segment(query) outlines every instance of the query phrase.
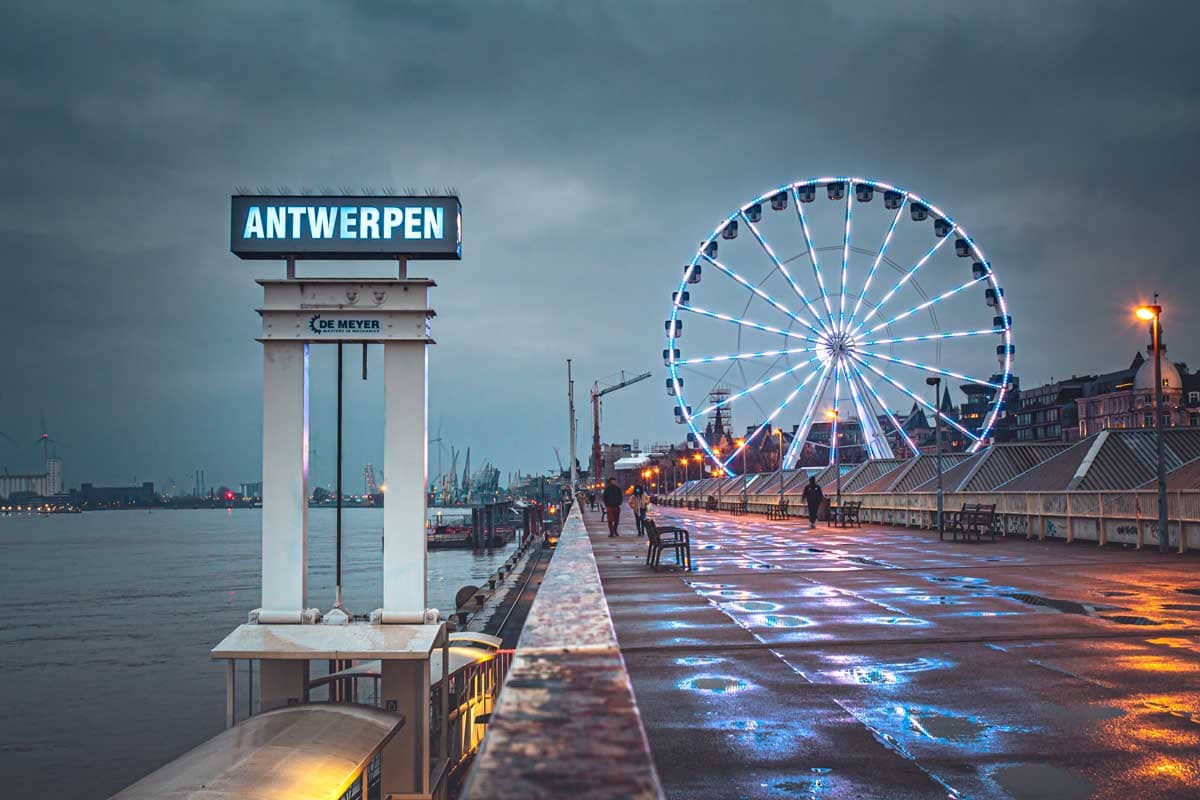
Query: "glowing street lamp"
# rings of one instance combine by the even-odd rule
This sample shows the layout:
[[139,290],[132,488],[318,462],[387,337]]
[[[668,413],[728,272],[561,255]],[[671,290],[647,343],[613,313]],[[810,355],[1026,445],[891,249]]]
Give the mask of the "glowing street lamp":
[[743,465],[742,476],[742,505],[744,511],[747,503],[747,445],[746,439],[738,437],[735,441],[735,446],[741,449]]
[[1159,552],[1164,553],[1168,552],[1168,524],[1163,425],[1164,407],[1162,384],[1161,351],[1161,320],[1162,306],[1158,304],[1158,294],[1154,293],[1154,304],[1136,307],[1135,316],[1141,320],[1151,322],[1152,342],[1154,353],[1156,454],[1158,506]]
[[[723,481],[718,481],[717,488],[718,509],[719,511],[719,505],[722,499],[722,485]],[[713,475],[718,478],[723,477],[724,470],[719,466],[714,470]],[[712,451],[719,464],[719,458],[721,454],[721,449],[718,447],[714,447]]]

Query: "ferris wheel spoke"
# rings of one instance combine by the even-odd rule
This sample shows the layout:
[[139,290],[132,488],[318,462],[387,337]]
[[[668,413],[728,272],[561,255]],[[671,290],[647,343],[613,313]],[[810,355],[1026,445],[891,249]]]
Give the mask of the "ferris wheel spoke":
[[831,305],[825,287],[818,259],[796,186],[792,185],[791,191],[794,203],[806,242],[807,249],[823,303],[825,307],[830,329],[834,329],[834,324]]
[[837,462],[838,442],[838,436],[840,420],[841,386],[843,378],[843,368],[840,360],[837,360],[834,372],[834,388],[833,413],[830,431],[829,464],[831,466]]
[[815,326],[809,321],[801,317],[743,276],[720,261],[705,254],[703,258],[711,264],[775,308],[783,313],[793,320],[804,325],[817,335],[821,335],[823,331]]
[[[855,372],[858,378],[893,425],[895,429],[914,454],[919,454],[919,449],[908,435],[901,424],[887,406],[866,375],[856,365]],[[861,359],[854,359],[861,362]]]
[[802,347],[780,350],[727,354],[715,356],[694,358],[676,361],[675,364],[684,365],[705,364],[758,359],[805,353],[817,352],[817,347]]
[[906,192],[897,210],[882,244],[878,251],[846,325],[846,329],[853,329],[853,324],[877,270],[883,259],[886,250],[890,243],[900,219],[905,209],[908,197]]
[[804,442],[807,438],[811,428],[816,409],[827,390],[832,373],[833,365],[833,360],[831,359],[825,362],[819,377],[819,384],[809,400],[799,426],[789,446],[784,458],[783,465],[785,469],[793,463],[797,449],[802,450]]
[[696,417],[703,417],[729,405],[738,400],[780,380],[785,377],[801,370],[811,364],[820,360],[816,355],[809,359],[786,369],[773,374],[749,387],[731,395],[727,398],[712,404],[693,415]]
[[869,401],[860,390],[857,381],[852,373],[853,364],[843,364],[842,368],[850,394],[851,401],[858,419],[868,457],[873,458],[881,458],[890,457],[890,449],[887,445],[878,424],[874,411],[870,406]]
[[820,340],[790,331],[748,320],[690,305],[678,305],[677,308],[706,317],[723,321],[736,325],[750,328],[768,333],[773,333],[815,344],[819,344]]
[[961,292],[989,278],[985,275],[970,280],[956,287],[930,299],[884,322],[878,324],[866,331],[864,335],[872,334],[881,329],[932,306]]
[[741,217],[746,225],[761,247],[784,277],[797,295],[805,304],[806,308],[818,325],[822,325],[820,314],[798,284],[794,280],[787,268],[777,256],[758,228],[742,210]]
[[725,470],[743,450],[756,440],[759,435],[788,407],[804,388],[808,384],[821,373],[822,368],[817,368],[808,374],[796,387],[746,439],[742,445],[734,450],[722,465]]
[[973,330],[890,338],[876,339],[857,343],[858,348],[888,344],[919,342],[939,340],[955,339],[990,334],[997,334],[997,330],[991,328]]
[[931,404],[900,382],[873,365],[860,359],[859,362],[914,400],[918,404],[930,410],[938,417],[974,442],[979,442],[980,438],[962,426],[950,417],[942,413],[935,405]]
[[967,382],[997,389],[1003,388],[1000,384],[949,370],[943,369],[915,361],[862,350],[858,350],[856,354],[907,366],[930,373],[953,378]]
[[840,278],[838,330],[844,332],[845,322],[845,303],[851,230],[852,210],[852,202],[854,195],[854,186],[851,180],[847,185],[843,245]]
[[880,310],[929,260],[946,242],[953,238],[955,228],[951,228],[948,234],[940,239],[916,262],[913,267],[903,274],[897,282],[872,309],[862,320],[854,330],[854,334],[861,330]]

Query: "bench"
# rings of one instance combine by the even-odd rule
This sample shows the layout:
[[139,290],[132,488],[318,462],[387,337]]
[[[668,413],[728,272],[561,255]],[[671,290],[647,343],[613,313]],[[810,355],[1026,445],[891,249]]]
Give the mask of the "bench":
[[718,510],[718,502],[715,496],[710,495],[706,500],[704,505],[705,511],[711,512]]
[[969,540],[970,535],[974,534],[977,541],[981,541],[982,533],[986,531],[991,536],[991,541],[995,541],[995,532],[993,526],[995,518],[995,504],[970,504],[964,503],[960,512],[950,512],[954,516],[944,515],[943,530],[939,538],[944,540],[944,532],[949,531],[952,535],[952,541],[957,541],[958,535],[962,535],[965,541]]
[[829,518],[832,525],[839,527],[847,527],[852,524],[861,528],[860,516],[862,501],[844,501],[841,506],[831,506],[829,510]]
[[690,549],[690,533],[686,529],[670,526],[659,526],[652,518],[646,518],[645,525],[648,542],[646,564],[658,572],[663,551],[671,550],[675,556],[676,565],[687,571],[692,571],[692,563]]
[[788,520],[788,504],[786,500],[781,500],[778,504],[774,504],[767,506],[767,514],[768,520]]

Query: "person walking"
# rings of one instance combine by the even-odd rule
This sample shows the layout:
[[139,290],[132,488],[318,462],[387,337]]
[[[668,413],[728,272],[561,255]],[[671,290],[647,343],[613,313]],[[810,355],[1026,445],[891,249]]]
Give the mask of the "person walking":
[[649,504],[649,496],[646,494],[641,486],[636,486],[629,498],[629,504],[634,517],[637,534],[639,538],[643,536],[645,531],[644,527],[647,511]]
[[606,519],[608,523],[610,537],[617,537],[619,534],[617,529],[619,521],[623,494],[614,477],[609,479],[603,491],[602,500],[605,507]]
[[591,489],[587,493],[589,508],[594,513],[597,509],[597,495],[595,490]]
[[810,528],[815,528],[815,524],[817,519],[819,509],[824,497],[821,487],[817,484],[815,476],[810,476],[809,482],[805,487],[803,493],[803,498],[807,505],[810,524]]

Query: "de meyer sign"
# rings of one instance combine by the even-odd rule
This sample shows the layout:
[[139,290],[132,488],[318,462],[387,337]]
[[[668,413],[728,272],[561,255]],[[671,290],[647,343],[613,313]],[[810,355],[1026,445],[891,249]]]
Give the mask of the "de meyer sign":
[[231,252],[244,259],[278,259],[292,256],[302,259],[386,259],[400,258],[442,260],[461,258],[461,205],[458,197],[350,197],[234,195],[231,199]]

